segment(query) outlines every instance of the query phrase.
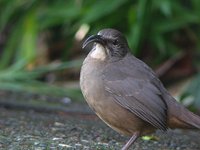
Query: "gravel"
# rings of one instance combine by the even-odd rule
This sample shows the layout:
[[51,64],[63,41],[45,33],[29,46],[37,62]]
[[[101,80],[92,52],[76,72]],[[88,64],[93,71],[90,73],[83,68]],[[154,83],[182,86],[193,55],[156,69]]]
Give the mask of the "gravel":
[[[48,112],[38,112],[30,110],[20,110],[0,108],[0,149],[4,150],[63,150],[67,149],[72,150],[119,150],[125,143],[128,139],[128,137],[125,137],[117,133],[108,127],[100,120],[93,114],[68,113],[66,112],[60,111],[52,113]],[[164,133],[160,131],[156,132],[153,136],[153,140],[146,140],[138,139],[131,148],[137,150],[200,150],[200,132],[190,130],[186,131],[180,130],[169,130],[168,132]]]

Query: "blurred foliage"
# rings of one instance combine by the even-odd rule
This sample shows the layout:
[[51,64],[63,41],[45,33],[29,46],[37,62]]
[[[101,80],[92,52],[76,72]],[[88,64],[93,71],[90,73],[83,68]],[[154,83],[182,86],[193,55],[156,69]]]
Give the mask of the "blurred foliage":
[[[81,42],[75,39],[75,34],[84,23],[90,28],[89,34],[95,33],[99,30],[106,27],[110,27],[118,29],[126,34],[133,53],[139,57],[150,54],[152,55],[152,60],[156,65],[177,54],[181,51],[190,51],[193,53],[198,53],[200,38],[200,30],[199,26],[200,22],[200,0],[164,0],[160,1],[156,0],[138,0],[134,1],[128,0],[118,0],[112,1],[100,0],[96,1],[90,0],[45,0],[41,1],[37,0],[1,0],[0,3],[0,88],[6,89],[13,88],[17,90],[43,91],[38,87],[46,87],[47,92],[50,87],[38,79],[47,73],[71,68],[70,64],[74,64],[74,67],[79,68],[81,63],[74,63],[72,59],[75,57],[74,48],[77,44],[79,50]],[[48,55],[51,45],[61,40],[61,51],[57,50],[52,55],[61,53],[55,58],[59,60],[62,67],[55,66],[50,68],[53,61]],[[74,92],[65,92],[69,95],[74,96]],[[58,87],[58,91],[62,91]]]
[[185,102],[186,106],[190,107],[191,110],[196,111],[197,108],[200,108],[200,91],[199,93],[200,89],[200,73],[198,73],[198,74],[194,76],[192,80],[188,86],[185,90],[181,95],[180,99],[184,104]]

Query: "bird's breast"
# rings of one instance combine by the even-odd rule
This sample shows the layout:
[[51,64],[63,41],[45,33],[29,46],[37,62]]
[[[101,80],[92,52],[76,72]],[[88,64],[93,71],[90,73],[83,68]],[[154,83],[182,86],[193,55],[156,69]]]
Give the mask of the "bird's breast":
[[100,94],[100,93],[104,93],[104,90],[102,78],[102,66],[94,61],[90,60],[92,61],[86,59],[83,64],[81,69],[80,78],[80,85],[82,92],[84,96],[84,97],[90,106],[93,107],[94,104],[95,106],[97,102],[99,101],[95,100]]

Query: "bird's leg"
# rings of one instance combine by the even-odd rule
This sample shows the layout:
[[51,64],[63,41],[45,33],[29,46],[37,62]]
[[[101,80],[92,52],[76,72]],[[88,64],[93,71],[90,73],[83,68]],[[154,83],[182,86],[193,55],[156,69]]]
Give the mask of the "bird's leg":
[[140,133],[139,132],[135,132],[129,140],[123,147],[121,150],[128,150],[128,149],[135,141],[139,136]]

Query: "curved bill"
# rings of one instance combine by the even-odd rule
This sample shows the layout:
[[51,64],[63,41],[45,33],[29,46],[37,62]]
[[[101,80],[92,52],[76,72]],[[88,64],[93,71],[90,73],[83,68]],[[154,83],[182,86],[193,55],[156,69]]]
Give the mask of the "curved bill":
[[105,43],[103,38],[99,35],[93,35],[91,36],[84,41],[86,42],[84,42],[82,47],[83,49],[89,44],[93,42],[95,42],[99,43],[103,45]]

